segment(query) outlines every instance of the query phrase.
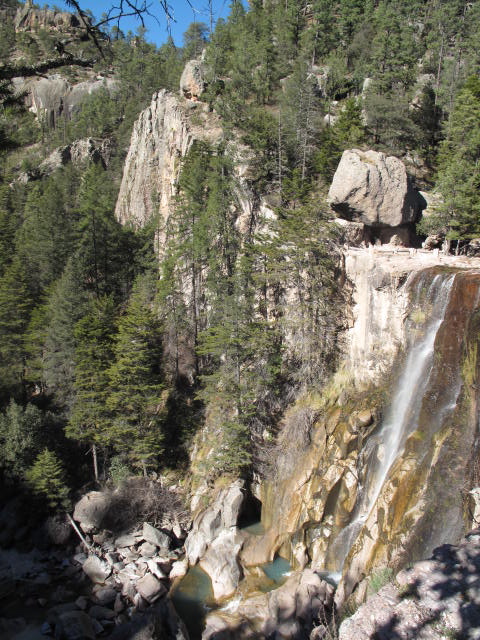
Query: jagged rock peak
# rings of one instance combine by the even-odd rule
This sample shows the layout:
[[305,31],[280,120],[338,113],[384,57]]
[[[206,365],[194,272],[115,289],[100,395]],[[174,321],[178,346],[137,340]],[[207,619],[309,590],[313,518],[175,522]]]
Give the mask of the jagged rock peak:
[[344,151],[331,185],[328,196],[331,206],[341,217],[363,223],[370,226],[397,226],[416,222],[424,205],[421,197],[414,187],[402,161],[395,157],[371,150],[365,151],[354,149]]
[[143,227],[153,215],[158,213],[165,221],[169,215],[181,164],[181,158],[185,156],[194,140],[204,140],[214,144],[222,138],[222,129],[217,115],[208,111],[208,106],[194,103],[161,89],[153,95],[150,105],[142,112],[134,125],[129,148],[124,168],[124,172],[116,207],[116,217],[122,223],[127,223],[137,227]]

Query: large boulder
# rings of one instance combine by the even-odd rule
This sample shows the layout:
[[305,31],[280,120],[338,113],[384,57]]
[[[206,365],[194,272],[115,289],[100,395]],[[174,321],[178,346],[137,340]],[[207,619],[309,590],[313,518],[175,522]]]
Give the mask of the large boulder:
[[164,532],[159,530],[148,523],[144,522],[143,527],[142,536],[145,541],[150,544],[165,550],[168,550],[170,545],[170,537]]
[[180,81],[180,93],[186,98],[192,100],[198,100],[206,88],[206,82],[204,76],[204,70],[202,60],[191,60],[186,63]]
[[424,202],[418,191],[414,187],[401,160],[395,157],[371,150],[365,152],[354,149],[344,151],[328,193],[328,199],[332,208],[343,218],[375,227],[389,226],[394,227],[416,222],[419,218]]
[[211,579],[214,596],[217,601],[230,596],[234,593],[242,576],[237,559],[239,553],[243,542],[243,538],[235,528],[230,530],[224,530],[219,537],[214,540],[201,560],[200,565],[205,572],[209,575]]
[[79,522],[80,526],[85,533],[88,533],[94,529],[100,527],[105,516],[110,506],[110,502],[108,498],[104,493],[96,491],[91,491],[83,496],[79,502],[75,506],[73,516],[74,520]]

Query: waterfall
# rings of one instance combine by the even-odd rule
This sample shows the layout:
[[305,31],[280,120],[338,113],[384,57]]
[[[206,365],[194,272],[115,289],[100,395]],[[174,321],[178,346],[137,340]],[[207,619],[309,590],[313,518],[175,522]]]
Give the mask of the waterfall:
[[[434,368],[434,346],[437,333],[444,319],[455,275],[447,274],[436,274],[427,288],[424,302],[431,310],[421,333],[409,340],[405,364],[393,390],[391,403],[386,413],[385,418],[377,434],[368,440],[362,451],[360,458],[366,471],[363,483],[359,490],[351,521],[338,535],[332,547],[332,556],[339,571],[342,570],[346,557],[375,505],[393,464],[403,449],[407,436],[417,429],[424,395],[428,388],[431,375]],[[435,419],[441,424],[446,414],[454,408],[460,387],[456,385],[440,400]],[[420,278],[413,290],[413,302],[418,304],[425,290],[425,280]]]

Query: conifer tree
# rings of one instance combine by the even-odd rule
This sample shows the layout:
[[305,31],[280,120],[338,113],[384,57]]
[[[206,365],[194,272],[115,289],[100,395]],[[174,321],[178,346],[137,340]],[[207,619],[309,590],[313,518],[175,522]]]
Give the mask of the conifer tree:
[[91,300],[89,311],[77,322],[74,332],[75,342],[75,372],[74,391],[75,395],[70,419],[66,429],[66,435],[78,441],[86,443],[92,447],[93,466],[95,479],[98,483],[99,477],[97,455],[97,448],[104,446],[109,418],[106,407],[109,388],[108,368],[112,365],[113,356],[115,308],[111,298],[105,297]]
[[154,283],[149,275],[137,278],[127,307],[118,324],[118,333],[114,349],[115,360],[108,372],[110,383],[110,391],[107,400],[107,407],[113,414],[109,425],[105,431],[106,440],[118,452],[127,454],[133,465],[141,469],[146,474],[148,468],[156,467],[162,450],[163,384],[161,370],[161,349],[162,335],[160,325],[152,305],[155,293]]
[[433,217],[425,220],[420,227],[425,232],[446,232],[448,240],[458,240],[457,244],[480,235],[480,172],[479,168],[480,156],[480,82],[477,77],[470,77],[458,95],[454,107],[446,126],[446,138],[441,144],[438,157],[438,173],[436,185],[444,199],[444,203]]
[[44,365],[44,373],[45,381],[48,391],[52,393],[60,407],[69,411],[73,400],[73,389],[75,374],[75,358],[76,340],[74,330],[77,323],[83,315],[86,307],[87,297],[82,285],[82,279],[79,273],[78,264],[71,258],[66,266],[62,276],[56,284],[48,300],[48,325],[45,340]]
[[0,378],[3,389],[20,390],[20,386],[25,383],[25,335],[33,305],[33,302],[24,265],[17,254],[16,254],[0,280]]
[[44,449],[37,457],[31,468],[27,470],[25,476],[27,483],[31,488],[33,492],[47,501],[48,506],[52,509],[68,509],[69,505],[69,491],[65,481],[65,475],[61,464],[56,454],[48,449]]
[[0,467],[5,475],[12,480],[18,480],[23,476],[27,468],[32,464],[44,441],[42,412],[35,406],[29,403],[24,408],[11,399],[4,413],[0,415]]

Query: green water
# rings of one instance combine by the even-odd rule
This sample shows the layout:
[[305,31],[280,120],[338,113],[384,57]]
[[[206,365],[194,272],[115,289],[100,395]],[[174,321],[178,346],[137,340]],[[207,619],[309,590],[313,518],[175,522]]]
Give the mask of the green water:
[[186,625],[191,640],[200,640],[204,626],[206,616],[209,610],[215,606],[211,581],[208,575],[199,567],[191,567],[187,573],[174,590],[171,596],[172,602],[178,614]]
[[257,521],[252,523],[247,526],[241,528],[241,530],[246,532],[250,534],[259,536],[264,534],[265,533],[265,529],[261,521]]
[[271,580],[275,583],[275,588],[284,582],[288,574],[291,570],[291,566],[287,560],[279,556],[277,556],[272,562],[262,565],[262,569],[267,576]]

